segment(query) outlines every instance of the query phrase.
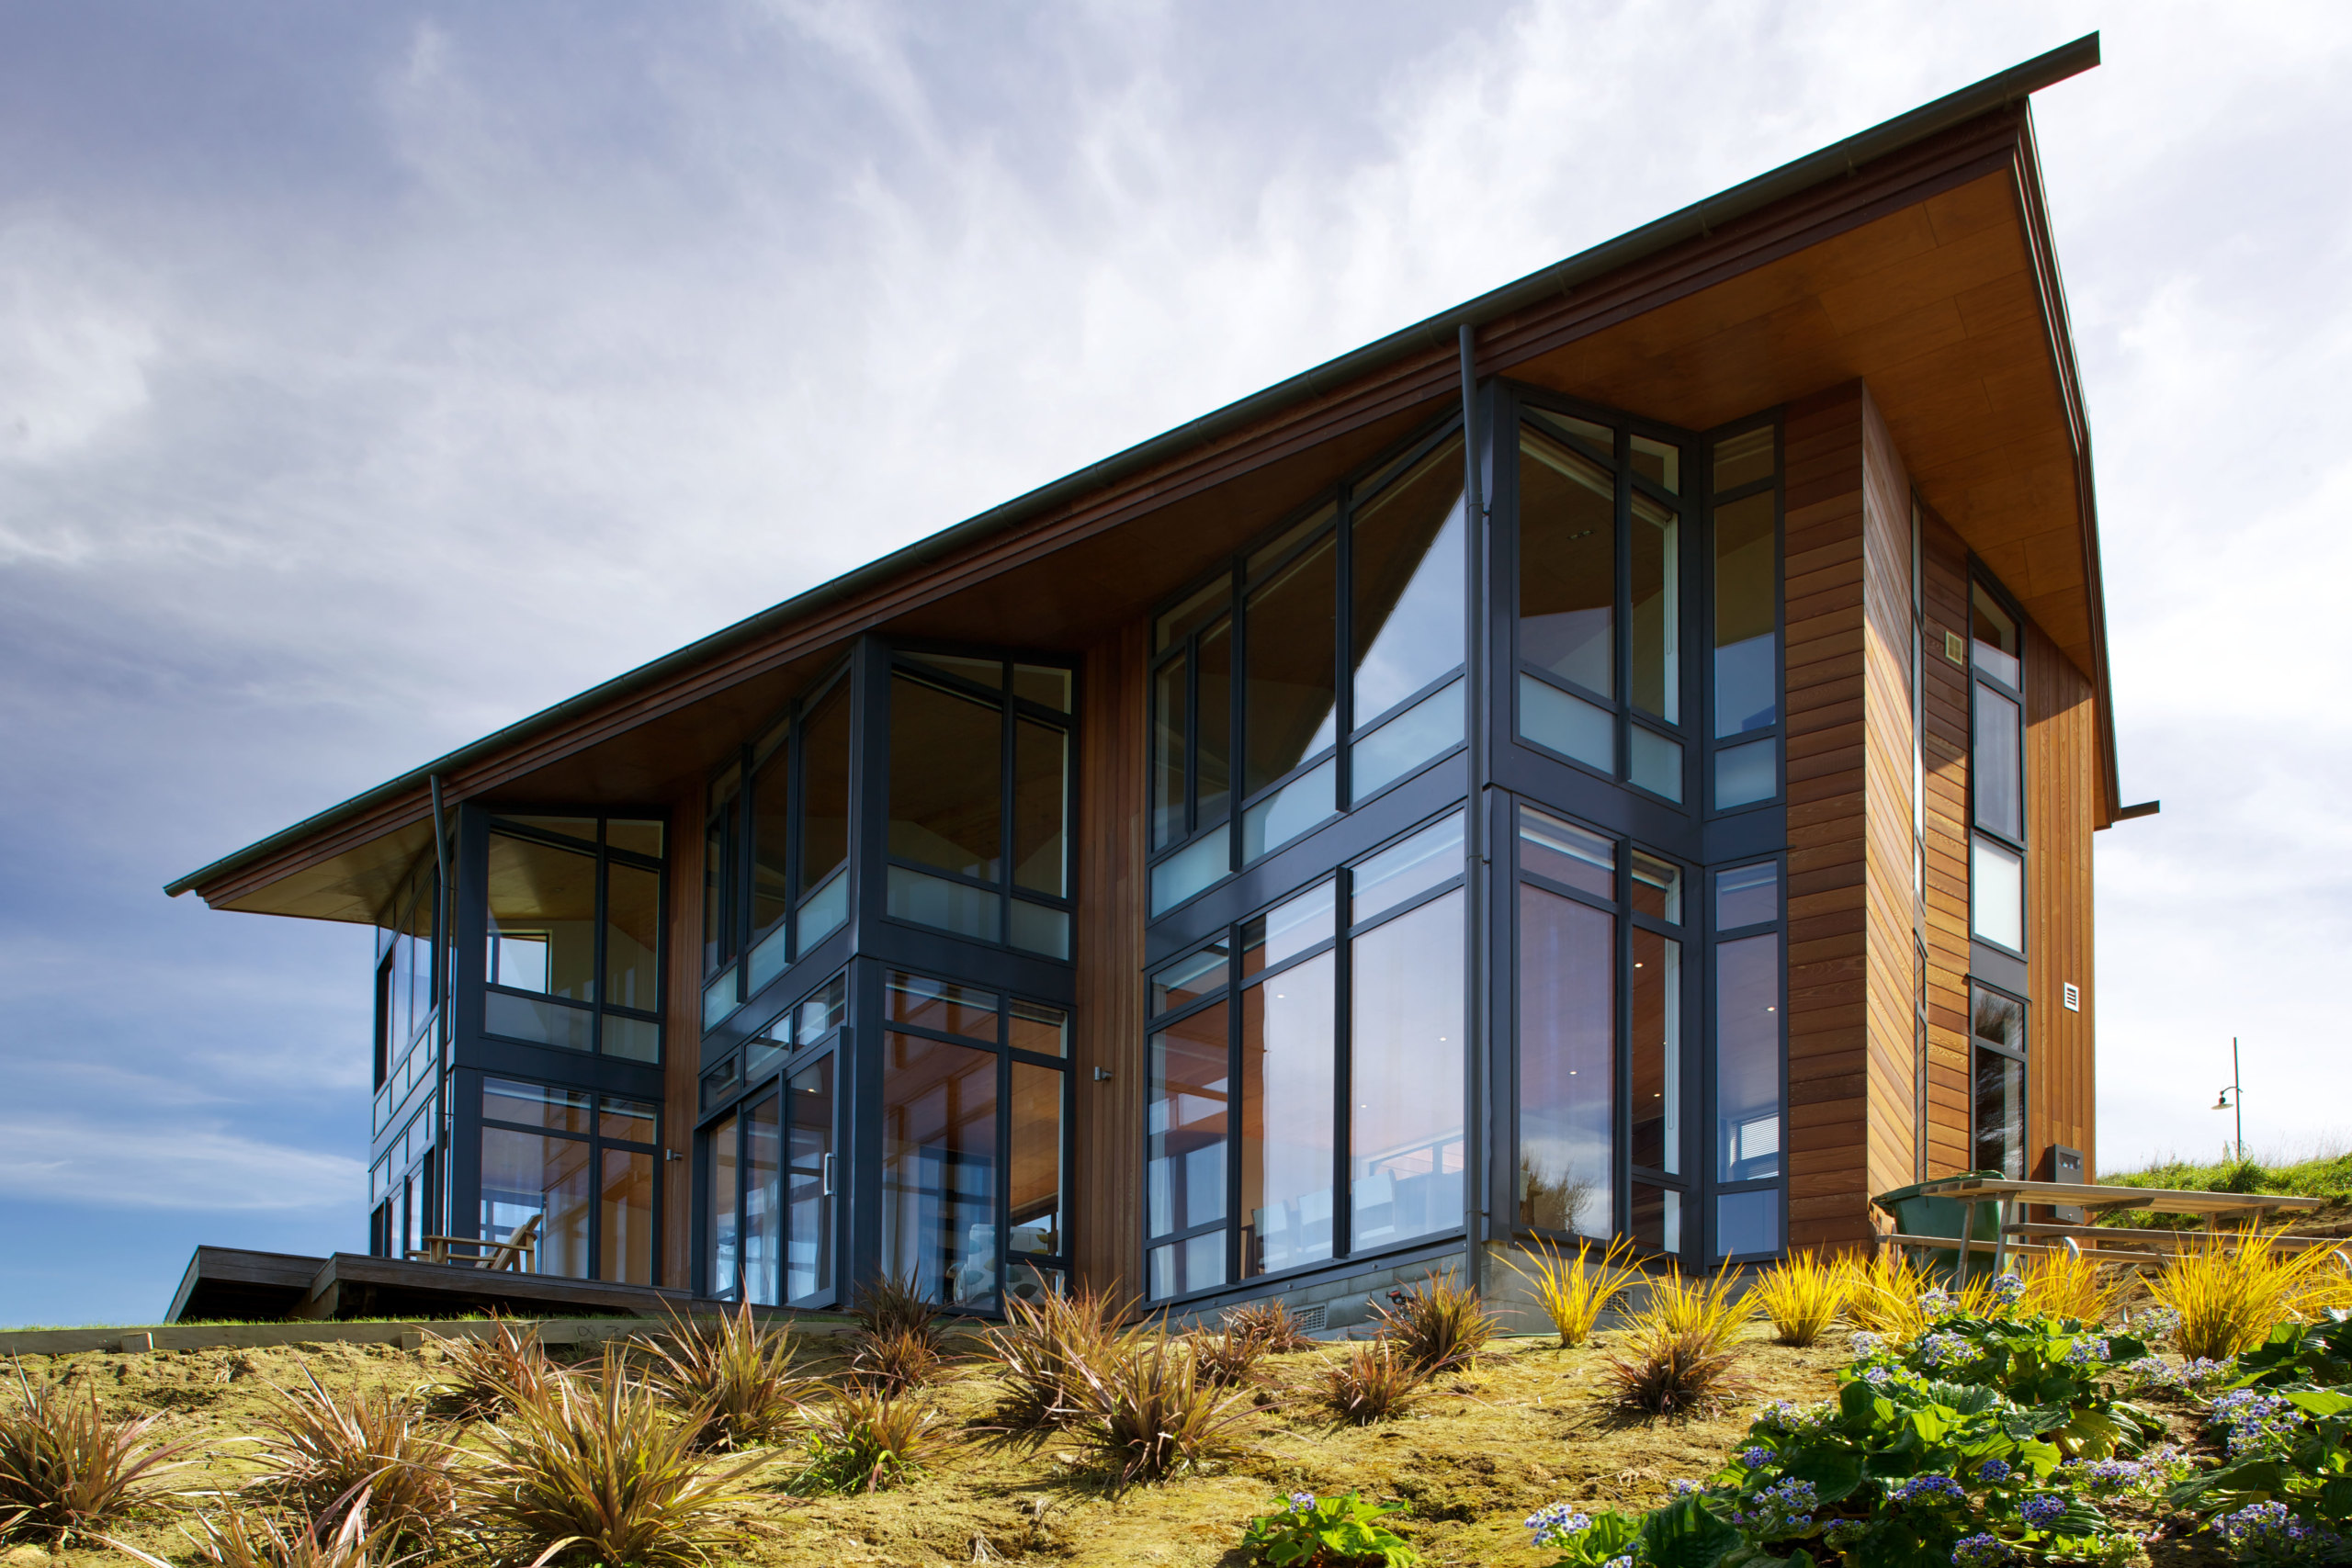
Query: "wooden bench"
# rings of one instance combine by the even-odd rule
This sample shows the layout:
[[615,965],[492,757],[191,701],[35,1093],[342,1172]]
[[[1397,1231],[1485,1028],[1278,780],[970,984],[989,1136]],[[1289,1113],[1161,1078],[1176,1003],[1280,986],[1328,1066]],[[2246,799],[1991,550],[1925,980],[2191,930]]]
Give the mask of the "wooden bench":
[[[408,1260],[493,1271],[535,1272],[536,1237],[541,1216],[532,1215],[515,1227],[503,1242],[478,1238],[429,1235],[421,1238],[425,1247],[407,1251]],[[473,1249],[470,1256],[457,1256],[458,1249]]]
[[[2256,1227],[2279,1211],[2302,1212],[2322,1208],[2325,1200],[2296,1196],[2132,1188],[1964,1177],[1923,1184],[1918,1194],[1954,1201],[1967,1206],[1962,1238],[1884,1234],[1881,1244],[1992,1254],[1995,1273],[2006,1271],[2010,1255],[2039,1256],[2055,1253],[2087,1257],[2083,1242],[2095,1242],[2099,1259],[2132,1267],[2161,1261],[2202,1245],[2240,1243],[2260,1233]],[[2094,1213],[2133,1211],[2197,1215],[2217,1224],[2236,1227],[2173,1231],[2029,1221],[2020,1216],[2022,1206],[2073,1207]],[[1996,1204],[1999,1220],[1996,1238],[1977,1237],[1976,1212],[1984,1203]],[[2342,1248],[2349,1245],[2336,1237],[2274,1236],[2272,1241],[2299,1250],[2318,1245]]]

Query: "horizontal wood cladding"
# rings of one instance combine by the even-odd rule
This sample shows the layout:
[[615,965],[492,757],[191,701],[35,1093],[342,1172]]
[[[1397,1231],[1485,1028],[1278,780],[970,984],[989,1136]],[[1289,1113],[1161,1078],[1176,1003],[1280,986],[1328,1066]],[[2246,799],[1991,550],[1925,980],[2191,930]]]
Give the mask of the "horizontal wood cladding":
[[[2029,1025],[2029,1162],[2036,1167],[2052,1144],[2080,1149],[2086,1157],[2082,1179],[2095,1179],[2096,1125],[2093,909],[2093,792],[2086,786],[2098,766],[2098,737],[2092,685],[2030,622],[2025,629],[2026,765],[2029,837],[2028,936],[2032,987]],[[2069,981],[2079,988],[2080,1010],[2064,1007],[2064,987]]]
[[1922,522],[1921,563],[1926,656],[1922,660],[1927,806],[1926,940],[1928,954],[1929,1073],[1928,1077],[1929,1176],[1950,1175],[1974,1167],[1970,1145],[1968,976],[1970,966],[1968,811],[1969,696],[1967,670],[1946,656],[1948,636],[1958,636],[1964,658],[1969,635],[1967,547],[1930,511]]
[[1145,1081],[1143,974],[1148,628],[1138,622],[1087,652],[1083,669],[1079,747],[1077,977],[1073,1055],[1073,1168],[1065,1179],[1072,1211],[1076,1271],[1081,1283],[1139,1295]]
[[1912,807],[1914,785],[1912,558],[1912,490],[1905,464],[1873,398],[1865,391],[1860,434],[1864,456],[1865,698],[1865,829],[1869,951],[1865,987],[1870,1049],[1868,1177],[1870,1193],[1884,1192],[1915,1179],[1918,1147],[1915,1002],[1917,975]]
[[[1792,756],[1807,759],[1806,775],[1789,781],[1789,1246],[1853,1245],[1868,1236],[1869,964],[1863,665],[1867,658],[1864,622],[1863,388],[1854,381],[1785,410],[1784,551],[1786,743]],[[1800,570],[1807,592],[1799,596],[1792,573]]]

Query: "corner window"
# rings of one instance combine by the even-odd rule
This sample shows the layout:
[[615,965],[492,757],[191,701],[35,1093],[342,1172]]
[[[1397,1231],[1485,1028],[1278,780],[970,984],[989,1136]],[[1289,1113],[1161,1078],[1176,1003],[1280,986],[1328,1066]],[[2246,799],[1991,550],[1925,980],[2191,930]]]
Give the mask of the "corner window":
[[662,871],[659,824],[611,818],[494,818],[488,838],[485,872],[487,914],[482,1028],[490,1034],[528,1043],[650,1064],[662,1060]]
[[1517,435],[1518,729],[1523,739],[1678,804],[1687,796],[1682,654],[1685,596],[1683,455],[1680,446],[1554,410],[1523,410]]
[[527,1255],[526,1269],[548,1275],[638,1284],[656,1283],[660,1107],[650,1103],[570,1088],[490,1077],[482,1083],[480,1236],[484,1250],[509,1246]]
[[851,684],[845,671],[829,681],[729,761],[709,784],[704,854],[704,1028],[712,1028],[842,926],[848,915]]

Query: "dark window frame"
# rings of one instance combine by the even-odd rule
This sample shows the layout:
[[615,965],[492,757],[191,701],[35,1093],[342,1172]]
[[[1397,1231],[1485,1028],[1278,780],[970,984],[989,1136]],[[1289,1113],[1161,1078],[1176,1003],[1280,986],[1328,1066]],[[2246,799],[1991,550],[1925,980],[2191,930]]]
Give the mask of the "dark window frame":
[[[591,856],[595,865],[594,969],[596,1000],[582,1002],[491,983],[485,967],[480,1000],[497,994],[584,1013],[590,1019],[590,1047],[579,1055],[660,1069],[678,1046],[668,1026],[670,930],[673,895],[668,867],[674,835],[666,810],[618,810],[606,808],[518,807],[502,805],[486,808],[485,856],[489,838],[503,837]],[[656,1006],[650,1010],[607,1002],[609,921],[609,868],[614,865],[651,873],[658,877],[654,974]],[[651,1062],[605,1052],[604,1019],[607,1014],[655,1026],[658,1054]],[[661,821],[665,853],[658,859],[610,845],[606,823],[614,821]],[[590,842],[515,820],[516,817],[572,816],[597,821],[597,839]],[[563,1047],[490,1030],[485,1016],[474,1028],[481,1039],[572,1055]],[[485,946],[489,936],[485,900],[484,930],[479,934]]]
[[[1355,748],[1419,704],[1465,678],[1464,659],[1372,716],[1356,715],[1353,670],[1355,517],[1358,510],[1375,502],[1427,458],[1464,434],[1459,413],[1437,419],[1337,482],[1290,509],[1230,551],[1221,566],[1198,575],[1152,607],[1149,621],[1155,636],[1161,618],[1222,581],[1226,586],[1226,615],[1231,621],[1232,651],[1228,706],[1230,776],[1227,805],[1215,819],[1203,820],[1200,805],[1200,627],[1148,653],[1146,680],[1149,711],[1146,728],[1147,915],[1156,921],[1204,896],[1232,876],[1463,752],[1466,740],[1453,742],[1360,796],[1353,781]],[[1336,550],[1333,623],[1334,740],[1247,795],[1249,595],[1329,536]],[[1148,821],[1162,716],[1159,710],[1160,671],[1181,659],[1186,671],[1185,789],[1182,831],[1153,844]],[[1334,767],[1332,808],[1315,822],[1251,857],[1246,854],[1245,826],[1249,813],[1328,763]],[[1159,867],[1221,832],[1227,836],[1223,868],[1199,888],[1162,908],[1151,908],[1149,888]],[[1331,517],[1251,573],[1250,557],[1277,543],[1328,507]],[[1468,649],[1467,603],[1464,599],[1464,655]]]
[[[1718,1156],[1711,1134],[1702,1171],[1703,1257],[1711,1269],[1726,1262],[1737,1265],[1780,1258],[1789,1249],[1789,1188],[1793,1157],[1789,1086],[1789,853],[1782,852],[1736,857],[1704,868],[1704,1017],[1702,1055],[1704,1116],[1711,1129],[1720,1122],[1719,1045],[1722,998],[1716,979],[1719,950],[1724,943],[1769,934],[1777,937],[1779,1000],[1775,1005],[1778,1064],[1779,1172],[1773,1176],[1728,1180],[1718,1177]],[[1726,1255],[1720,1252],[1719,1201],[1725,1196],[1764,1190],[1778,1193],[1777,1247]],[[1767,863],[1777,867],[1777,908],[1773,919],[1731,927],[1719,926],[1714,879],[1721,874]]]
[[[669,1111],[666,1104],[653,1100],[655,1138],[650,1143],[606,1137],[602,1133],[603,1105],[606,1099],[634,1099],[598,1089],[498,1071],[486,1071],[476,1074],[485,1101],[489,1081],[508,1081],[589,1095],[591,1101],[591,1133],[580,1134],[490,1117],[478,1111],[469,1121],[476,1138],[493,1129],[590,1144],[590,1224],[588,1227],[589,1273],[583,1277],[587,1282],[616,1283],[603,1279],[603,1155],[607,1147],[653,1156],[651,1239],[649,1248],[653,1280],[645,1283],[659,1285],[663,1269],[662,1244],[664,1225],[664,1146],[659,1134]],[[478,1228],[480,1213],[467,1217]],[[484,1243],[494,1243],[502,1237],[482,1236]],[[478,1180],[475,1200],[478,1210],[481,1203]],[[571,1278],[568,1276],[536,1274],[544,1278]]]
[[[1976,1077],[1976,1057],[1981,1051],[2016,1062],[2020,1068],[2018,1146],[2019,1180],[2031,1169],[2030,1152],[2033,1146],[2031,1100],[2033,1072],[2031,1055],[2032,1034],[2032,1009],[2030,999],[2008,988],[1972,976],[1968,978],[1968,1056],[1967,1060],[1969,1155],[1972,1169],[1982,1145]],[[1986,1041],[1977,1033],[1975,1023],[1978,992],[1989,993],[2017,1006],[2023,1045],[2013,1049]]]
[[[1680,1226],[1683,1245],[1679,1252],[1644,1253],[1645,1257],[1693,1257],[1700,1187],[1694,1122],[1702,1119],[1709,1104],[1697,1068],[1701,1044],[1689,1022],[1703,1017],[1708,978],[1691,958],[1708,951],[1692,903],[1706,891],[1709,870],[1533,797],[1508,797],[1500,803],[1511,849],[1507,883],[1511,911],[1507,964],[1501,965],[1501,994],[1509,998],[1508,1031],[1498,1031],[1498,1066],[1507,1072],[1509,1114],[1498,1140],[1498,1167],[1510,1174],[1511,1201],[1502,1227],[1511,1235],[1570,1248],[1589,1238],[1576,1232],[1522,1224],[1517,1211],[1522,1087],[1519,1077],[1522,944],[1516,888],[1522,883],[1611,917],[1612,1000],[1610,1235],[1631,1235],[1632,1188],[1636,1181],[1679,1193],[1686,1206]],[[1634,931],[1643,931],[1678,942],[1681,950],[1679,1072],[1682,1084],[1681,1174],[1633,1164],[1631,1144]],[[1519,814],[1523,808],[1555,818],[1611,843],[1615,858],[1611,897],[1607,899],[1526,867]],[[1678,925],[1635,908],[1634,856],[1637,853],[1676,867],[1680,875],[1683,920]]]
[[[2028,619],[2013,596],[1973,554],[1968,560],[1965,581],[1968,589],[1965,672],[1968,682],[1968,759],[1964,824],[1968,839],[1970,879],[1968,928],[1971,941],[2028,962],[2033,908],[2030,881],[2030,715],[2026,695]],[[2019,833],[2015,837],[1979,823],[1977,807],[1979,762],[1976,747],[1979,685],[2015,704],[2018,710],[2018,782]],[[2023,941],[2018,948],[1991,939],[1978,931],[1975,914],[1974,843],[1979,836],[2014,853],[2019,860],[2018,929]],[[1975,592],[1983,591],[2012,622],[2017,635],[2019,679],[2013,687],[1979,665],[1973,650],[1977,640]]]
[[[1152,965],[1146,975],[1147,1002],[1142,1032],[1148,1045],[1150,1037],[1216,1006],[1227,1007],[1227,1072],[1228,1085],[1225,1156],[1226,1213],[1219,1218],[1155,1235],[1148,1232],[1148,1154],[1144,1153],[1139,1201],[1147,1204],[1136,1263],[1150,1305],[1177,1308],[1238,1292],[1261,1293],[1317,1272],[1460,1241],[1466,1230],[1462,1223],[1361,1250],[1353,1246],[1351,1110],[1353,946],[1359,938],[1466,887],[1462,869],[1358,922],[1351,918],[1357,866],[1470,808],[1457,799],[1350,857],[1345,864],[1324,869]],[[1242,1080],[1244,991],[1328,954],[1333,954],[1332,1248],[1329,1257],[1245,1277],[1241,1272]],[[1242,975],[1243,931],[1250,922],[1327,882],[1332,886],[1334,933],[1257,972]],[[1149,1295],[1150,1254],[1158,1249],[1216,1231],[1225,1232],[1225,1280],[1163,1297]],[[1148,1001],[1150,976],[1222,946],[1227,954],[1225,981],[1181,1006],[1153,1013]],[[1148,1150],[1150,1096],[1148,1081],[1141,1104],[1141,1147]],[[1464,1212],[1476,1206],[1475,1172],[1464,1168]],[[1472,1053],[1465,1040],[1463,1083],[1457,1087],[1467,1107]],[[1465,1000],[1476,977],[1465,970],[1463,980]],[[1464,1140],[1470,1140],[1476,1123],[1464,1119]]]
[[[1787,796],[1788,663],[1786,448],[1784,410],[1777,407],[1706,431],[1701,438],[1702,487],[1704,498],[1702,635],[1707,713],[1702,728],[1703,797],[1710,818],[1785,807]],[[1717,513],[1722,508],[1769,491],[1773,499],[1774,687],[1778,697],[1772,724],[1718,738],[1713,711],[1717,698],[1713,633],[1717,606],[1716,539]],[[1771,742],[1775,787],[1770,796],[1725,807],[1716,804],[1716,757],[1722,751],[1761,741]],[[1769,476],[1716,492],[1713,483],[1713,447],[1722,440],[1768,424],[1772,432],[1773,470]]]

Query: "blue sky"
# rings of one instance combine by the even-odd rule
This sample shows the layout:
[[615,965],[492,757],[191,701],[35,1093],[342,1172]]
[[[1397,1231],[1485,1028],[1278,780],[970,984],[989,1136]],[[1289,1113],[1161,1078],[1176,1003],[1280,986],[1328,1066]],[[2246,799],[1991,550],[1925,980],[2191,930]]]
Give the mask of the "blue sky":
[[2352,213],[2340,196],[2352,132],[2352,10],[2332,6],[1228,4],[916,6],[698,0],[648,6],[0,3],[0,1323],[142,1320],[160,1311],[198,1241],[315,1252],[364,1244],[366,932],[209,912],[160,885],[290,821],[867,558],[1373,337],[2097,27],[2108,63],[2036,100],[2037,123],[2096,437],[2125,794],[2165,809],[2100,837],[2098,976],[2104,1162],[2215,1149],[2230,1034],[2245,1038],[2250,1142],[2301,1147],[2352,1124],[2336,990],[2352,836],[2332,786],[2352,772],[2351,647],[2335,607],[2352,564]]

